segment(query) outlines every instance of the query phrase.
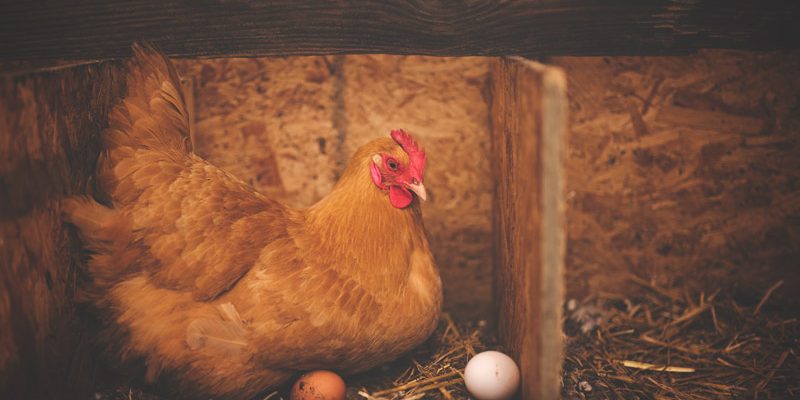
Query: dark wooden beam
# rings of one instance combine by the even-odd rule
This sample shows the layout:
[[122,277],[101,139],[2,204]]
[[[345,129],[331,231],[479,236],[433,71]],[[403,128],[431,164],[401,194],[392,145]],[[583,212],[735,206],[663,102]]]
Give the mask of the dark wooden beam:
[[261,1],[249,0],[152,0],[124,1],[104,0],[31,2],[6,0],[0,7],[0,60],[104,59],[128,57],[132,41],[149,41],[171,56],[300,55],[348,53],[379,53],[447,55],[513,55],[532,56],[565,55],[682,54],[701,48],[728,48],[765,50],[798,49],[800,2],[791,0],[659,0],[443,1],[320,1],[298,0]]

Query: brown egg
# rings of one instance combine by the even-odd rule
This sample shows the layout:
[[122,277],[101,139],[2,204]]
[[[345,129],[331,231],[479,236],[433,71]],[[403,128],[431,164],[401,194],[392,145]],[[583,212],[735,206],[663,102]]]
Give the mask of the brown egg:
[[303,374],[295,383],[291,391],[291,400],[345,400],[346,396],[346,387],[344,382],[340,376],[333,372],[324,370],[318,370]]

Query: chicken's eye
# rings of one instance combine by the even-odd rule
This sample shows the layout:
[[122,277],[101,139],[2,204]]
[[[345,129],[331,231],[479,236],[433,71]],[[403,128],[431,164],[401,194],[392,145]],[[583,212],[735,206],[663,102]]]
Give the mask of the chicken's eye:
[[393,171],[397,170],[398,166],[398,164],[395,160],[391,159],[388,159],[386,163],[389,169]]

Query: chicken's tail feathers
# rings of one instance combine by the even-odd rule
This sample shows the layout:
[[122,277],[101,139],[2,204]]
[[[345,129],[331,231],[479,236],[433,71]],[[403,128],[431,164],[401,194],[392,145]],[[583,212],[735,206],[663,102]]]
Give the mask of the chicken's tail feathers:
[[132,223],[129,217],[123,213],[103,205],[88,196],[76,196],[61,200],[61,214],[64,221],[77,227],[85,249],[91,253],[87,266],[89,274],[93,279],[95,288],[103,287],[111,285],[132,268],[139,251],[131,242],[132,234]]
[[62,218],[67,222],[79,228],[80,234],[85,240],[91,244],[98,242],[114,242],[130,234],[130,224],[122,214],[115,210],[104,206],[88,196],[75,196],[62,200],[61,207]]
[[[128,65],[129,72],[126,80],[127,94],[111,111],[109,117],[109,126],[103,136],[105,147],[110,153],[112,165],[119,161],[114,155],[113,150],[120,147],[129,147],[135,149],[143,148],[163,151],[169,153],[185,154],[191,151],[191,143],[189,139],[189,118],[177,71],[168,58],[154,49],[151,45],[134,43],[133,47],[133,56]],[[120,156],[125,157],[124,151]]]

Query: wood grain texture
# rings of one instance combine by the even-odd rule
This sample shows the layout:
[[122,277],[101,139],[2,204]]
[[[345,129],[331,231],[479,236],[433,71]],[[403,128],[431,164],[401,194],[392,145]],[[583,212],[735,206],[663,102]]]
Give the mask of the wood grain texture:
[[89,397],[95,355],[88,343],[87,330],[72,301],[77,282],[81,278],[79,245],[75,236],[62,224],[59,212],[59,199],[66,195],[84,193],[93,170],[99,147],[97,137],[105,123],[110,104],[123,88],[117,65],[106,63],[56,72],[0,79],[0,264],[2,268],[0,275],[0,398],[56,398]]
[[496,301],[499,314],[498,328],[501,341],[519,363],[522,373],[522,399],[555,399],[560,395],[559,374],[562,361],[561,322],[565,236],[563,185],[563,146],[566,141],[566,86],[564,74],[558,69],[519,59],[501,58],[494,62],[491,72],[492,86],[492,146],[494,158],[493,168],[495,177],[494,238],[496,273]]
[[568,157],[568,291],[577,298],[605,292],[633,295],[640,289],[626,278],[630,272],[665,287],[685,287],[709,293],[719,288],[756,303],[768,288],[782,278],[786,283],[772,297],[790,304],[798,304],[796,293],[800,286],[797,262],[800,257],[800,104],[797,94],[800,90],[800,58],[797,54],[726,51],[715,50],[684,57],[553,58],[547,61],[563,68],[570,77],[569,99],[572,131]]
[[132,41],[150,40],[171,56],[211,56],[302,55],[356,53],[378,53],[448,55],[566,55],[675,54],[691,52],[699,48],[781,49],[798,47],[800,4],[790,0],[749,1],[681,0],[638,1],[618,0],[597,2],[588,0],[518,1],[459,1],[451,2],[353,1],[349,2],[221,0],[191,1],[169,0],[108,1],[94,0],[75,2],[61,0],[49,2],[46,7],[24,1],[4,2],[0,9],[0,58],[7,60],[105,59],[128,57]]

